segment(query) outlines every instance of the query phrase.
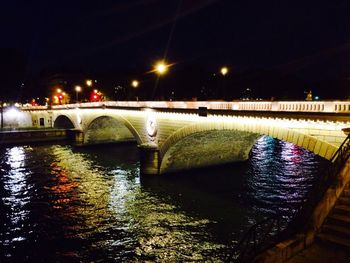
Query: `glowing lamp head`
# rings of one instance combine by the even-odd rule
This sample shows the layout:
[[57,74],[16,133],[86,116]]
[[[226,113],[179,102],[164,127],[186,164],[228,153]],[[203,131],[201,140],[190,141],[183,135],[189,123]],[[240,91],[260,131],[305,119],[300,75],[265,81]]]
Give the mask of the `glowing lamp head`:
[[131,87],[137,88],[139,85],[139,81],[135,80],[133,80],[131,84],[133,86]]
[[75,86],[75,91],[77,92],[81,92],[82,89],[81,86]]
[[168,65],[167,65],[163,62],[159,62],[154,66],[154,70],[157,74],[162,75],[166,73],[168,69]]
[[91,87],[93,83],[92,80],[86,80],[86,85],[90,87]]
[[57,93],[61,93],[62,91],[59,87],[56,91]]
[[220,72],[224,77],[228,72],[228,68],[226,67],[222,67],[220,71]]
[[95,88],[94,93],[97,94],[98,92],[97,88],[96,90]]

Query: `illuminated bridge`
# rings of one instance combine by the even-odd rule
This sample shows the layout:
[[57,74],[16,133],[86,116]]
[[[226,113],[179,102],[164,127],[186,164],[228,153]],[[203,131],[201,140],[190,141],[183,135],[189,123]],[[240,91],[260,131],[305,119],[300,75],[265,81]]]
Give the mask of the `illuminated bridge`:
[[[293,143],[329,160],[334,161],[333,156],[337,156],[332,169],[325,171],[325,181],[320,180],[317,184],[317,192],[312,192],[314,196],[298,215],[302,215],[299,232],[281,243],[262,253],[259,257],[269,259],[269,262],[281,262],[313,243],[316,236],[323,233],[321,227],[326,217],[329,216],[338,199],[348,198],[350,178],[350,138],[346,135],[350,133],[350,101],[244,101],[222,102],[217,101],[183,102],[111,102],[87,103],[63,105],[48,107],[22,107],[20,112],[9,109],[5,110],[3,116],[5,127],[52,128],[47,130],[69,133],[77,145],[84,145],[117,142],[132,140],[136,141],[141,153],[140,170],[142,174],[157,174],[236,161],[246,160],[254,143],[264,134],[277,139]],[[328,241],[335,242],[337,235],[328,235]]]
[[277,139],[293,143],[327,159],[331,158],[346,137],[342,129],[350,126],[350,102],[338,101],[319,101],[315,102],[299,101],[245,101],[223,102],[214,101],[210,102],[201,101],[195,102],[138,102],[134,101],[126,102],[119,102],[111,101],[105,102],[61,105],[49,107],[42,106],[22,108],[22,113],[13,119],[9,116],[5,121],[21,127],[46,127],[70,129],[75,133],[75,143],[79,145],[105,143],[129,140],[135,140],[141,152],[141,172],[147,174],[154,174],[243,160],[247,159],[251,148],[260,136],[267,135]]

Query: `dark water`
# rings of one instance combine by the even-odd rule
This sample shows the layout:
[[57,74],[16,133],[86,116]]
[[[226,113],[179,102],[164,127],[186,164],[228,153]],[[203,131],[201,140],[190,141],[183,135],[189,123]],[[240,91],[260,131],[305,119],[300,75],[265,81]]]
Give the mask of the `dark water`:
[[276,211],[281,211],[288,217],[297,209],[313,182],[313,177],[319,174],[319,169],[325,162],[320,158],[291,144],[274,140],[269,137],[263,137],[256,144],[252,150],[251,158],[248,162],[209,168],[183,173],[146,177],[140,177],[138,151],[135,145],[109,145],[85,148],[76,148],[64,145],[19,146],[0,149],[1,160],[0,167],[0,262],[89,262],[200,261],[223,261],[227,255],[228,249],[248,227],[264,217]]

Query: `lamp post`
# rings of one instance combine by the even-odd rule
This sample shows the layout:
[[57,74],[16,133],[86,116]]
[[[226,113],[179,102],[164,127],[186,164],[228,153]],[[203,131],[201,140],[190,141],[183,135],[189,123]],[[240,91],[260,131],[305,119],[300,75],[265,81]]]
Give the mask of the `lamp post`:
[[0,101],[1,106],[0,107],[1,121],[1,129],[2,131],[4,126],[3,113],[3,103],[4,102]]
[[81,92],[82,89],[81,86],[77,86],[79,85],[75,86],[76,96],[76,103],[78,103],[78,93]]
[[221,75],[223,76],[222,83],[222,98],[225,99],[225,77],[228,73],[228,68],[225,66],[223,66],[220,70]]
[[138,93],[138,91],[137,90],[140,84],[141,83],[137,80],[133,80],[131,83],[131,87],[133,88],[131,92],[130,91],[131,95],[131,96],[128,97],[135,99],[137,101],[139,100]]
[[[158,86],[160,77],[161,76],[167,73],[169,67],[173,65],[174,64],[168,64],[164,61],[159,61],[153,66],[153,70],[150,72],[153,72],[157,74],[158,76],[156,80],[155,86],[152,93],[152,100],[153,100],[156,94],[156,90]],[[159,91],[160,99],[162,96],[161,91]]]

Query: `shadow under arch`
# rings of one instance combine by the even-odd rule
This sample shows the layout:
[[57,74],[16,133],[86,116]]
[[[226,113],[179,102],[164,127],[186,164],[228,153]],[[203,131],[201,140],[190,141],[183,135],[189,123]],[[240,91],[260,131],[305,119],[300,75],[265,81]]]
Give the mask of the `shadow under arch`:
[[84,144],[95,144],[108,143],[128,141],[135,141],[139,144],[141,141],[140,137],[137,132],[132,126],[129,122],[120,117],[104,115],[96,118],[91,121],[87,126],[84,132]]
[[248,159],[251,150],[257,139],[261,137],[261,135],[244,131],[226,130],[208,130],[206,131],[200,131],[192,133],[175,142],[165,153],[161,160],[160,173],[169,173],[181,170],[187,170],[195,168],[200,168],[208,166],[213,166],[236,162],[244,161]]
[[54,124],[54,128],[61,129],[74,129],[75,127],[73,121],[68,117],[64,115],[60,115],[55,119]]

